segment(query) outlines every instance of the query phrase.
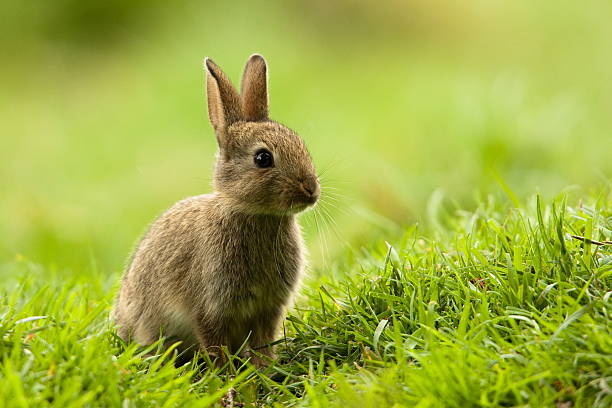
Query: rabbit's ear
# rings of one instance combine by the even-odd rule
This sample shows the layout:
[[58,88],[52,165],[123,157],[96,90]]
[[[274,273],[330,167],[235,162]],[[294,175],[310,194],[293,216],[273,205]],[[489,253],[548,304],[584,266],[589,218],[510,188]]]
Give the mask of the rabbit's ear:
[[206,58],[204,63],[206,71],[207,83],[207,90],[208,110],[209,118],[216,132],[221,132],[233,123],[242,119],[242,112],[239,94],[226,76],[221,70],[210,58]]
[[246,65],[242,79],[241,90],[242,107],[245,121],[263,121],[268,120],[268,100],[267,77],[267,65],[265,60],[260,54],[253,54],[249,59]]

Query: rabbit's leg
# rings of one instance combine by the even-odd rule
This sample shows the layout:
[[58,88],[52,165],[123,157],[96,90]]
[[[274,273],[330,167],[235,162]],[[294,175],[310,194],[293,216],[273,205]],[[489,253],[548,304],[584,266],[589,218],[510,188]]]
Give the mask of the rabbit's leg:
[[279,326],[284,315],[282,307],[271,309],[266,313],[261,314],[254,322],[251,335],[250,345],[250,349],[261,355],[253,354],[252,359],[253,364],[259,368],[263,368],[269,365],[271,360],[277,359],[272,344],[276,338]]
[[228,346],[228,337],[226,324],[221,321],[214,321],[204,316],[198,316],[195,326],[197,330],[195,334],[199,344],[200,350],[207,353],[214,361],[215,359],[218,366],[222,365],[227,361],[227,357],[223,349],[223,348]]

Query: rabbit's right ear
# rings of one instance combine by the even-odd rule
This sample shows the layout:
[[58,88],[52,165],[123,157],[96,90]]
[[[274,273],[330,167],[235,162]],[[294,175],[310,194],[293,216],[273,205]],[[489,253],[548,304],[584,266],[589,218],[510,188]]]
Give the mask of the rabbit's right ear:
[[242,112],[240,98],[238,93],[228,78],[214,62],[210,58],[206,58],[204,63],[206,71],[207,83],[207,90],[208,112],[210,121],[216,133],[220,144],[222,144],[221,135],[227,127],[233,123],[242,119]]
[[241,89],[242,107],[245,120],[250,121],[264,121],[268,120],[268,100],[267,77],[267,65],[265,59],[260,54],[253,54],[249,59],[246,65],[242,78]]

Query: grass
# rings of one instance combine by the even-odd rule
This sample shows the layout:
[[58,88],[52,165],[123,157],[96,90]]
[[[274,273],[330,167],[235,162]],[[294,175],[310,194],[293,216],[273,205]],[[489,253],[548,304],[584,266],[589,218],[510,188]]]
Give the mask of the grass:
[[612,197],[608,186],[595,195],[568,203],[565,194],[546,204],[537,196],[522,203],[487,198],[473,211],[433,207],[430,221],[409,228],[400,236],[351,251],[325,269],[314,270],[286,321],[278,346],[279,360],[263,372],[256,372],[248,362],[232,357],[224,367],[204,369],[193,363],[175,368],[172,352],[146,357],[148,351],[120,343],[108,318],[118,276],[108,276],[93,265],[84,273],[47,269],[20,258],[4,266],[0,312],[0,406],[218,406],[229,389],[235,390],[234,402],[252,406],[468,407],[472,406],[605,407],[612,405],[612,329],[610,325],[612,265]]

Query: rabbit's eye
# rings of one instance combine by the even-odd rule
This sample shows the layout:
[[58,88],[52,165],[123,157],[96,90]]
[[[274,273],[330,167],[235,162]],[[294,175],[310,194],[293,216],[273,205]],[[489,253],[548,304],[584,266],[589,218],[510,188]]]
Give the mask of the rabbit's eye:
[[256,152],[254,157],[254,161],[257,166],[261,168],[267,168],[272,166],[273,164],[273,156],[271,152],[265,149],[261,149]]

